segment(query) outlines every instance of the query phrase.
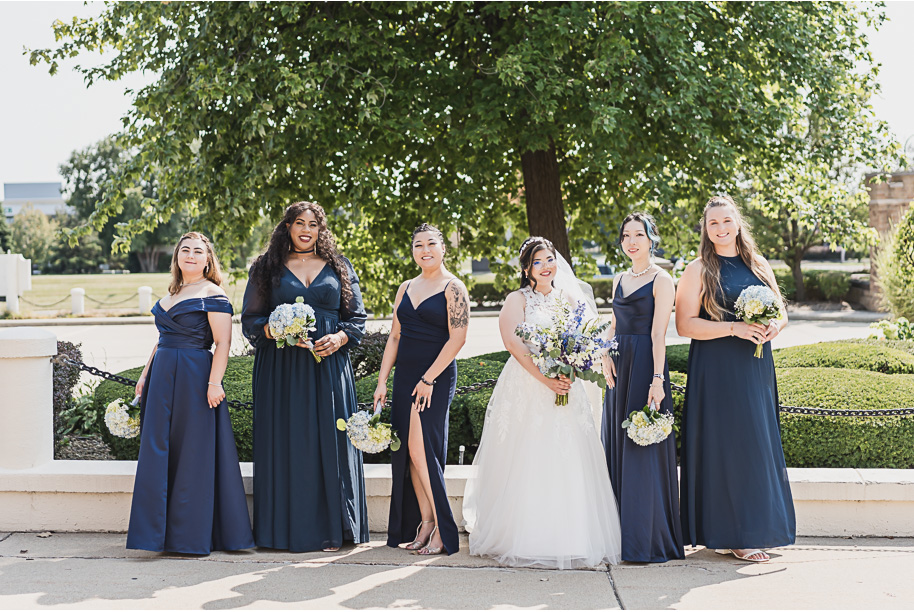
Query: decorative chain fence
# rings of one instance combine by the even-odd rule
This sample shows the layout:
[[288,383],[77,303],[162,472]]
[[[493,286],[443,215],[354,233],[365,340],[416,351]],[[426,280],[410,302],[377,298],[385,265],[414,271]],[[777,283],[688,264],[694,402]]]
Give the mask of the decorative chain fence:
[[[876,417],[914,415],[914,407],[901,409],[848,410],[800,407],[779,405],[779,411],[783,413],[819,416],[844,417]],[[107,372],[79,361],[73,360],[61,354],[53,358],[54,363],[70,365],[94,375],[130,387],[136,387],[137,381]],[[487,380],[456,388],[455,395],[461,395],[475,392],[495,386],[497,379],[485,379]],[[253,410],[253,402],[241,402],[237,400],[228,400],[228,406],[237,409]],[[673,391],[684,394],[686,388],[681,385],[670,383]],[[372,403],[358,403],[359,409],[373,409]]]
[[69,295],[56,302],[49,304],[40,304],[32,301],[24,297],[20,296],[19,299],[24,302],[33,306],[40,309],[45,309],[53,307],[63,303],[71,299]]

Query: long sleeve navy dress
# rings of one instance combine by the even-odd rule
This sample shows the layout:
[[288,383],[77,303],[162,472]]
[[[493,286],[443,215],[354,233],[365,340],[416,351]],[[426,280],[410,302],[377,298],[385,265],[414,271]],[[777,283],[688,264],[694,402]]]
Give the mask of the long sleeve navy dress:
[[[253,378],[254,420],[254,535],[257,546],[301,552],[341,546],[345,542],[363,543],[369,540],[367,505],[361,454],[336,427],[337,418],[348,419],[357,408],[356,391],[348,350],[363,338],[366,318],[356,273],[346,259],[353,295],[348,304],[342,304],[340,279],[328,263],[307,287],[286,267],[279,286],[272,289],[269,302],[263,299],[253,278],[245,290],[242,318],[243,332],[255,347]],[[296,347],[276,348],[275,341],[265,337],[264,328],[272,311],[281,303],[293,303],[299,295],[315,310],[317,331],[310,334],[313,339],[342,330],[350,337],[347,344],[318,363],[309,350]]]

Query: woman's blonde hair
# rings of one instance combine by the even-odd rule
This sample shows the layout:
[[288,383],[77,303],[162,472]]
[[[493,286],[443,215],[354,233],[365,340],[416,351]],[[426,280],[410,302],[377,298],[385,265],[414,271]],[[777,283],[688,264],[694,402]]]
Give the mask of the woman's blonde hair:
[[707,212],[713,208],[729,206],[735,211],[733,216],[739,227],[736,244],[738,254],[749,269],[778,296],[779,300],[783,300],[775,279],[769,276],[763,257],[758,252],[756,244],[751,234],[751,226],[743,217],[735,201],[728,194],[711,197],[705,206],[702,217],[699,255],[702,263],[700,301],[703,308],[714,321],[721,321],[727,310],[722,302],[723,294],[720,278],[721,264],[713,243],[708,236],[707,223]]
[[171,280],[168,290],[170,295],[176,294],[180,289],[183,283],[183,275],[178,264],[178,254],[182,244],[185,240],[192,239],[200,240],[204,243],[207,257],[207,262],[204,268],[204,277],[211,282],[218,286],[222,286],[223,280],[221,269],[219,262],[214,251],[213,245],[207,237],[201,233],[193,231],[184,234],[177,243],[174,249],[170,268],[171,274]]

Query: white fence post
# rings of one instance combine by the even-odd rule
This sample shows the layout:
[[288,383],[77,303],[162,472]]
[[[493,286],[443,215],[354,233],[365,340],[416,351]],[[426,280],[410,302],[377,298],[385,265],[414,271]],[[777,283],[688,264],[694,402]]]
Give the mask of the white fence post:
[[71,293],[72,315],[81,315],[85,313],[85,290],[81,288],[72,288],[70,292]]
[[139,304],[139,310],[141,314],[147,314],[151,311],[152,305],[152,288],[148,286],[142,286],[138,288]]
[[50,358],[57,354],[56,335],[41,328],[28,327],[0,328],[0,399],[0,469],[27,469],[53,461],[53,368]]

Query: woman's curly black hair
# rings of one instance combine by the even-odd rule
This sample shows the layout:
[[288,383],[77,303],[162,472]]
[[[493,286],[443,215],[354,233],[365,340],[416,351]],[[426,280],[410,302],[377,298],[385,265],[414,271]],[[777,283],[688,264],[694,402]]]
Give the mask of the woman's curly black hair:
[[352,297],[351,281],[348,268],[344,259],[338,252],[334,236],[327,227],[325,210],[317,203],[301,201],[291,204],[286,208],[283,218],[275,227],[265,250],[252,264],[250,276],[252,281],[256,283],[260,294],[264,301],[269,303],[273,288],[279,286],[288,255],[293,250],[290,229],[296,219],[307,211],[311,211],[319,225],[319,232],[315,247],[316,255],[325,260],[338,277],[341,284],[341,308],[347,308]]

